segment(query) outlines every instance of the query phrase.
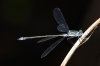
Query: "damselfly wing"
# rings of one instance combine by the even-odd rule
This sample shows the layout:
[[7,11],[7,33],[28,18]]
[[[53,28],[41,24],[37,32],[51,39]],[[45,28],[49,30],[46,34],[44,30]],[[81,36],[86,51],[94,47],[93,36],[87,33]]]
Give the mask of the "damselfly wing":
[[[69,28],[62,14],[62,13],[59,8],[55,8],[53,11],[53,14],[56,21],[59,25],[57,26],[57,30],[61,32],[65,32],[67,35],[69,31]],[[63,37],[57,41],[47,48],[41,56],[41,58],[45,57],[47,55],[60,43],[65,37]],[[48,40],[52,38],[56,38],[54,37],[48,37],[46,38],[45,38],[41,40],[38,41],[38,43],[42,42],[46,40]]]

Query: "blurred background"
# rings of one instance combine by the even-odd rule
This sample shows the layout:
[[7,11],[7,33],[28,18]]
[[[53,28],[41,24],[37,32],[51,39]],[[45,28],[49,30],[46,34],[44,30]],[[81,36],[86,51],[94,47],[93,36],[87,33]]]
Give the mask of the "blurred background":
[[[54,18],[53,13],[53,9],[57,7],[58,8],[60,8],[68,25],[70,30],[78,30],[82,29],[83,31],[84,32],[93,22],[99,18],[100,14],[100,1],[98,0],[60,0],[62,1],[56,0],[53,1],[49,0],[1,0],[0,3],[0,66],[6,65],[15,66],[60,66],[61,63],[67,54],[70,49],[73,45],[66,40],[68,39],[65,39],[49,54],[45,57],[41,59],[41,55],[45,50],[48,47],[53,43],[59,39],[60,39],[60,37],[41,43],[37,43],[38,40],[40,40],[40,38],[38,39],[32,39],[23,41],[19,41],[16,39],[23,36],[25,37],[30,36],[45,35],[60,34],[60,33],[57,29],[58,24],[57,23]],[[68,66],[100,66],[100,40],[99,42],[100,36],[100,30],[99,32],[100,27],[98,27],[94,32],[90,39],[84,44],[78,48],[69,61],[67,65]]]

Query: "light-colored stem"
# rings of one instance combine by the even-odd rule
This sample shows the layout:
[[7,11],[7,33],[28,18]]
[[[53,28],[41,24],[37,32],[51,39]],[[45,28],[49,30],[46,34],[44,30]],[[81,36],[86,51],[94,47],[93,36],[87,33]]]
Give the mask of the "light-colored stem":
[[94,29],[96,29],[94,28],[98,26],[100,22],[100,18],[94,22],[84,33],[77,41],[73,46],[64,59],[60,66],[65,66],[71,57],[72,55],[79,46],[81,42],[82,44],[82,42],[90,32]]

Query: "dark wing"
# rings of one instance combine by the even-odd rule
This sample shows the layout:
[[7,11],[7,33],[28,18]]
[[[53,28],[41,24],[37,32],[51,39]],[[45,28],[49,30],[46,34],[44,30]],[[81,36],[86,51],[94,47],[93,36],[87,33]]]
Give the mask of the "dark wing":
[[57,26],[57,30],[61,32],[67,32],[67,31],[64,24],[61,24]]
[[[58,31],[62,32],[63,29],[63,33],[64,32],[68,33],[69,32],[69,28],[64,18],[62,13],[61,12],[59,8],[55,8],[53,11],[53,14],[55,19],[59,25],[58,28],[57,26]],[[65,26],[62,26],[63,25]]]
[[59,44],[65,37],[64,37],[60,39],[47,48],[41,56],[41,58],[45,57],[47,55]]
[[37,42],[38,43],[39,43],[52,39],[57,37],[58,36],[53,36],[51,37],[47,37],[42,39]]
[[[58,24],[57,30],[61,32],[67,32],[68,34],[69,29],[62,14],[59,8],[55,8],[53,11],[53,14],[55,19],[59,25]],[[43,42],[54,38],[56,37],[48,37],[43,39],[42,39],[37,42],[38,43]]]

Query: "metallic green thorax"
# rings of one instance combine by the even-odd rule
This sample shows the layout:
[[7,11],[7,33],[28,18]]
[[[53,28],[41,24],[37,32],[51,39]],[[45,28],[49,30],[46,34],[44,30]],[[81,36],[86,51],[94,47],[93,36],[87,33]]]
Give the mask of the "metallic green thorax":
[[77,33],[77,31],[73,30],[71,30],[70,33],[70,35],[76,35]]

